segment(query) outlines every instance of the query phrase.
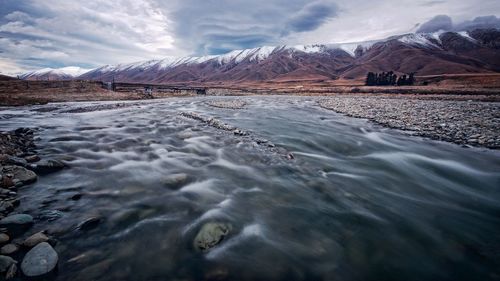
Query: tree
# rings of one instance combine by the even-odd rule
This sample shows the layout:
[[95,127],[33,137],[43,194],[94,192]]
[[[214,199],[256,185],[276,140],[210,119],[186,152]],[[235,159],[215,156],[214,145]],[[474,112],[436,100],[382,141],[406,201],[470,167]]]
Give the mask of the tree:
[[409,76],[407,83],[407,85],[414,85],[415,82],[414,73],[410,73]]
[[376,77],[375,73],[371,72],[368,72],[365,83],[365,85],[369,86],[373,86],[376,85]]

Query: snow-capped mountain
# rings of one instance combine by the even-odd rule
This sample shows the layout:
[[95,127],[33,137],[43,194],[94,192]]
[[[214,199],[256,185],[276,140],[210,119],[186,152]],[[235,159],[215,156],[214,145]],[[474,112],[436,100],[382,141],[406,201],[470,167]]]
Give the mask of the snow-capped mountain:
[[[159,60],[144,61],[135,63],[103,66],[79,75],[78,79],[129,82],[165,83],[180,82],[200,83],[215,82],[269,81],[316,80],[335,79],[339,77],[350,78],[364,77],[368,71],[393,71],[401,73],[415,72],[419,75],[478,72],[500,72],[500,31],[492,29],[459,32],[414,33],[391,37],[386,39],[366,42],[331,44],[266,46],[242,50],[236,50],[220,55],[196,57],[169,57]],[[34,72],[30,77],[36,77]]]
[[46,68],[38,70],[25,73],[18,77],[25,80],[69,80],[79,76],[91,70],[83,68],[74,66],[68,66],[70,67],[56,68],[58,69],[50,68]]

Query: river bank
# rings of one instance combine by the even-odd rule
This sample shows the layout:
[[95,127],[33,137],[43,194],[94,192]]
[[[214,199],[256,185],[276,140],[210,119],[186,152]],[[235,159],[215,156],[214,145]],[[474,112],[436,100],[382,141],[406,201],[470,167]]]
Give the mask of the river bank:
[[51,159],[41,159],[37,154],[34,135],[36,130],[26,128],[19,128],[13,131],[0,132],[0,272],[7,280],[22,276],[28,278],[47,277],[55,270],[58,262],[58,254],[52,247],[58,242],[43,231],[32,232],[32,228],[36,220],[29,214],[16,212],[16,208],[20,206],[22,199],[18,195],[18,190],[36,182],[39,175],[49,174],[63,169],[65,165],[61,162]]
[[496,149],[500,149],[500,102],[479,102],[471,100],[436,100],[408,98],[375,97],[366,96],[342,96],[330,97],[319,102],[320,106],[352,117],[365,118],[382,125],[392,128],[409,131],[414,135],[426,137],[436,140],[446,141],[462,145],[481,146]]

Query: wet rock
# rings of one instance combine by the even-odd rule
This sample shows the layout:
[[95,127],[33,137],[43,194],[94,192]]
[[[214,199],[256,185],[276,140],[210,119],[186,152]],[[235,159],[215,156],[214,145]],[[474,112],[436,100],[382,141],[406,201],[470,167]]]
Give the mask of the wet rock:
[[75,194],[68,199],[75,201],[76,201],[81,199],[83,195],[84,194],[78,193],[76,194]]
[[47,174],[59,171],[65,168],[66,166],[65,164],[60,161],[52,159],[48,159],[50,160],[42,160],[34,164],[29,165],[29,168],[35,172],[39,174]]
[[204,224],[196,236],[194,240],[194,248],[202,251],[206,251],[214,247],[220,243],[224,238],[224,237],[228,235],[232,228],[231,224],[227,223],[213,222],[208,223]]
[[2,244],[7,243],[10,239],[10,238],[7,234],[3,233],[0,233],[0,244]]
[[2,213],[11,212],[14,208],[13,204],[10,203],[6,201],[0,201],[0,213]]
[[40,157],[37,155],[30,155],[23,158],[29,163],[33,163],[39,161],[40,161]]
[[13,263],[8,269],[6,274],[5,277],[6,280],[9,280],[15,277],[17,273],[17,267],[16,263]]
[[58,261],[58,256],[57,252],[53,249],[51,245],[45,242],[42,242],[30,250],[25,256],[21,264],[21,269],[24,274],[28,277],[36,277],[43,276],[51,272],[56,268]]
[[168,187],[172,189],[178,189],[188,181],[188,175],[184,173],[178,173],[176,174],[172,174],[167,176],[164,180],[164,184]]
[[4,227],[8,227],[10,225],[31,225],[33,222],[33,217],[27,214],[15,214],[4,218],[5,219],[0,220],[0,226]]
[[7,178],[11,178],[12,184],[14,184],[17,182],[21,183],[21,185],[24,185],[35,182],[37,179],[37,175],[32,171],[31,171],[19,166],[4,166],[2,170],[5,175],[13,175],[11,176],[7,176]]
[[0,272],[6,272],[12,265],[17,263],[15,260],[10,257],[2,255],[0,255]]
[[37,232],[39,233],[36,233],[27,238],[22,244],[24,247],[31,248],[43,242],[47,242],[49,241],[49,237],[46,236],[45,233],[41,232]]
[[80,223],[77,227],[78,230],[85,231],[90,230],[98,226],[98,225],[102,220],[102,218],[98,216],[94,216],[96,217],[91,217]]
[[11,243],[12,244],[7,244],[1,247],[0,250],[0,254],[3,255],[11,255],[15,253],[19,250],[19,246]]
[[5,163],[13,165],[25,167],[28,163],[25,159],[13,156],[9,156],[5,162]]

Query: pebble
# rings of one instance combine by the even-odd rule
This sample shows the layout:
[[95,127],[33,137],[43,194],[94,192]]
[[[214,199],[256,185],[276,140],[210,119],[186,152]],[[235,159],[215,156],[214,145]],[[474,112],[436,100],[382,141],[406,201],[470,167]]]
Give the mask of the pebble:
[[500,110],[500,104],[493,102],[469,102],[461,100],[444,100],[404,97],[375,97],[366,95],[346,96],[333,96],[319,102],[320,106],[352,117],[365,118],[385,126],[403,130],[414,131],[414,135],[426,137],[437,140],[446,141],[464,145],[482,146],[494,149],[500,149],[500,120],[497,115]]
[[6,217],[0,220],[0,227],[5,227],[9,228],[9,226],[23,226],[32,225],[33,223],[33,217],[27,214],[15,214]]
[[29,168],[35,172],[39,174],[47,174],[59,171],[65,168],[66,166],[65,164],[60,161],[52,159],[48,159],[50,160],[42,160],[34,164],[29,165]]
[[49,237],[47,237],[43,232],[40,232],[36,233],[27,238],[22,244],[24,247],[31,248],[35,246],[40,243],[49,241]]
[[0,233],[0,244],[2,244],[7,243],[10,239],[10,238],[7,234],[3,233]]
[[4,255],[0,255],[0,272],[6,272],[12,265],[17,263],[15,260],[10,257]]
[[12,244],[7,244],[1,247],[0,250],[0,254],[3,255],[11,255],[18,251],[19,250],[19,246],[11,243]]
[[46,242],[42,242],[30,250],[25,256],[21,264],[21,269],[24,274],[28,277],[37,277],[45,275],[51,272],[56,268],[58,261],[58,256],[57,252],[53,249],[51,245]]

